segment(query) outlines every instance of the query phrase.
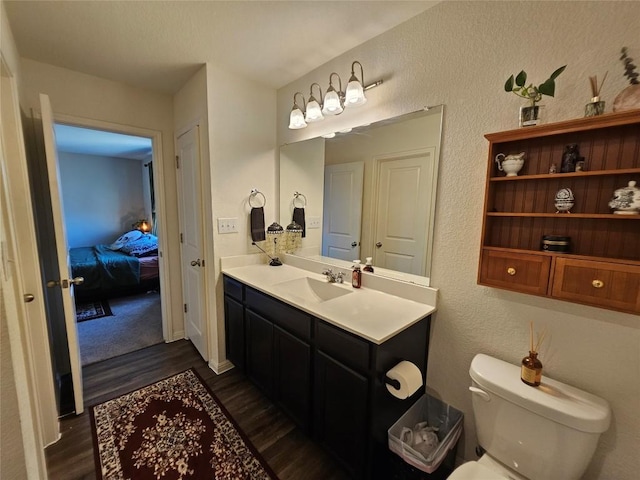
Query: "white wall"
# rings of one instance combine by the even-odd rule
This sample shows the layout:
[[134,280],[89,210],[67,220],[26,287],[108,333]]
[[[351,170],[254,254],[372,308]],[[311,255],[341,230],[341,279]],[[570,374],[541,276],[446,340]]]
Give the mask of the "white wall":
[[[627,46],[636,63],[640,58],[640,3],[634,2],[445,2],[343,55],[278,91],[278,144],[282,144],[408,112],[427,105],[445,104],[443,141],[439,177],[432,276],[432,285],[440,289],[438,312],[433,318],[426,388],[465,413],[465,428],[458,455],[474,460],[476,440],[469,391],[468,367],[475,353],[483,352],[517,364],[526,353],[529,321],[534,320],[538,328],[546,327],[551,335],[541,354],[545,374],[608,399],[613,409],[613,424],[601,439],[600,445],[584,478],[588,479],[633,479],[640,470],[640,360],[640,323],[637,316],[478,286],[476,280],[479,253],[487,153],[485,133],[517,128],[518,109],[522,99],[503,91],[505,79],[525,68],[533,82],[540,83],[558,67],[567,64],[567,69],[557,80],[556,98],[544,98],[547,122],[583,117],[585,104],[591,99],[588,76],[610,73],[601,93],[609,112],[615,96],[627,85],[619,58],[620,47]],[[314,80],[325,84],[332,70],[340,73],[344,80],[354,59],[363,62],[366,82],[383,77],[384,84],[367,92],[368,104],[297,132],[286,129],[294,91],[305,91]]]
[[[279,176],[280,196],[280,222],[284,228],[292,221],[294,195],[296,191],[304,195],[306,199],[305,214],[306,231],[301,243],[302,248],[308,248],[315,247],[315,254],[320,254],[322,241],[322,229],[311,229],[307,227],[311,216],[322,217],[324,192],[323,186],[326,141],[321,137],[309,141],[290,144],[282,147],[280,153],[280,172]],[[295,202],[296,206],[302,206],[304,201],[301,196]]]
[[70,248],[112,243],[122,234],[132,229],[132,224],[143,218],[149,218],[145,212],[144,184],[149,182],[142,178],[141,160],[58,152],[62,193],[68,244]]
[[[49,95],[56,120],[61,117],[78,119],[82,124],[85,118],[89,123],[95,120],[121,126],[126,130],[127,127],[161,132],[161,149],[164,175],[163,182],[167,236],[160,239],[160,246],[167,271],[171,272],[180,272],[179,255],[179,239],[175,167],[174,163],[173,112],[171,96],[139,89],[120,83],[27,59],[22,57],[21,107],[28,112],[31,108],[38,112],[38,94],[43,93]],[[169,339],[175,338],[173,333],[181,328],[182,310],[182,289],[179,281],[171,281],[171,309],[168,313],[169,323]],[[172,275],[167,278],[178,279],[179,275]],[[180,325],[176,325],[173,319],[177,319]]]
[[[224,334],[223,286],[220,271],[220,257],[258,252],[251,244],[248,197],[252,188],[260,190],[266,196],[265,221],[267,225],[278,219],[278,192],[276,184],[276,91],[223,70],[207,63],[207,87],[209,122],[211,201],[211,222],[213,226],[214,260],[216,287],[215,317],[212,324],[217,326],[210,336],[213,363],[218,364],[226,358]],[[219,217],[238,218],[238,233],[219,235],[215,226]]]

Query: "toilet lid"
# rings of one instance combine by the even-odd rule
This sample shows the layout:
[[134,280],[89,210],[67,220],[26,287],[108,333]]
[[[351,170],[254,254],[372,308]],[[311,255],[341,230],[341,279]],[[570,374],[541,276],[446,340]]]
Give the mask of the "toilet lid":
[[448,478],[448,480],[504,480],[508,478],[493,470],[477,462],[468,462],[455,469],[454,471]]

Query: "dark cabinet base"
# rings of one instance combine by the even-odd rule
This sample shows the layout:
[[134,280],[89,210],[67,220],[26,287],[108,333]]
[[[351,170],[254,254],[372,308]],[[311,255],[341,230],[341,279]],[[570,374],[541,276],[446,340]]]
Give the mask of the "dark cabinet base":
[[430,317],[425,317],[380,345],[372,343],[249,287],[235,280],[224,276],[227,347],[234,356],[231,360],[238,366],[244,365],[247,376],[293,419],[299,427],[322,445],[345,469],[353,479],[384,479],[441,478],[408,476],[414,469],[387,449],[387,431],[423,393],[423,388],[406,400],[397,399],[388,392],[384,382],[385,373],[403,359],[414,363],[426,378]]

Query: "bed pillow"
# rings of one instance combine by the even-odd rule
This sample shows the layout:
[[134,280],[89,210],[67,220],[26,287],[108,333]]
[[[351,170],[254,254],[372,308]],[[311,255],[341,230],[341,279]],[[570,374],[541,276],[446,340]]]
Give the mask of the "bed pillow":
[[138,240],[140,238],[144,235],[141,231],[137,230],[132,230],[120,236],[115,242],[108,246],[112,250],[118,250],[128,243],[132,241]]
[[158,250],[158,246],[157,237],[151,234],[143,234],[142,236],[135,240],[128,242],[119,249],[119,250],[132,256],[141,257],[156,254]]

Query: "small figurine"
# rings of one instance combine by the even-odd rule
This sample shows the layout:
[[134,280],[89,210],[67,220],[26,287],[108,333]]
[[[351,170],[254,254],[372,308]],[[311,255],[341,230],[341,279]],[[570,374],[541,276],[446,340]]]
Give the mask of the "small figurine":
[[552,163],[549,169],[549,174],[553,174],[557,173],[557,168],[555,162],[553,165]]

